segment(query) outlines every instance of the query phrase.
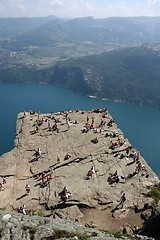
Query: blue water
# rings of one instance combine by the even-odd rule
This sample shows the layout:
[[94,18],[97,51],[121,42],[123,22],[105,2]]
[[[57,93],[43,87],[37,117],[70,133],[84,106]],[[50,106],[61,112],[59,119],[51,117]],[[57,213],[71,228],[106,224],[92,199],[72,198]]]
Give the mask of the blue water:
[[17,115],[20,111],[39,110],[43,113],[55,112],[78,108],[84,110],[89,110],[93,108],[100,108],[104,107],[108,109],[118,125],[124,133],[126,138],[128,138],[133,147],[137,148],[141,153],[153,170],[160,176],[160,163],[159,165],[160,155],[160,109],[146,107],[125,103],[118,103],[105,100],[95,99],[76,94],[69,90],[52,85],[32,84],[0,84],[0,108],[1,112],[0,123],[0,154],[10,151],[13,147],[13,145],[15,134],[16,121]]

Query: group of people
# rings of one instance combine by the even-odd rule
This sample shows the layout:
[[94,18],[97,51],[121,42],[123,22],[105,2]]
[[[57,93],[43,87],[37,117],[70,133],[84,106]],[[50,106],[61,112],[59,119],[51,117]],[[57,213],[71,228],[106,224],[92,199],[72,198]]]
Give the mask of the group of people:
[[124,145],[125,141],[119,138],[115,141],[111,141],[111,144],[109,148],[113,150],[116,148]]
[[[110,149],[114,150],[117,147],[121,146],[125,143],[123,139],[118,138],[118,134],[113,132],[109,133],[111,134],[106,135],[106,137],[117,138],[113,140],[115,141],[111,141]],[[82,132],[87,132],[95,129],[94,127],[95,123],[95,119],[92,115],[91,119],[87,114],[86,122],[83,128],[82,127]],[[140,172],[143,168],[141,162],[138,162],[140,158],[140,153],[135,151],[130,154],[130,156],[134,159],[137,164],[136,169],[137,172]],[[64,187],[62,191],[59,195],[60,195],[62,201],[66,202],[72,197],[72,193],[69,191],[67,187]],[[108,180],[109,184],[115,183],[119,183],[121,179],[121,176],[119,175],[117,169],[114,174],[110,176],[109,176]],[[43,172],[42,171],[41,178],[41,187],[45,187],[47,182],[52,179],[52,176],[47,177],[45,173]],[[51,126],[51,122],[48,118],[47,123],[48,121],[48,130],[51,131],[57,131],[58,133],[58,127],[57,122],[54,118],[53,120],[55,121],[53,126]],[[92,178],[93,174],[95,174],[95,170],[93,165],[88,171],[86,175],[87,180]],[[120,205],[123,209],[123,204],[124,204],[126,200],[126,196],[124,192],[119,201],[118,207]],[[103,130],[103,128],[101,127],[105,126],[106,122],[101,117],[100,123],[95,127]],[[36,152],[36,156],[39,157],[41,156],[42,152],[40,148],[38,148]],[[29,194],[31,190],[30,186],[26,183],[26,194]],[[112,127],[114,123],[114,119],[110,119],[109,123],[107,125],[108,127]],[[95,138],[90,141],[95,144],[99,142],[98,138],[96,136]],[[67,160],[72,156],[67,153],[64,157],[64,160]],[[125,155],[122,153],[118,153],[117,157],[118,155],[121,160]],[[68,117],[68,114],[65,115],[66,122],[71,121]],[[108,117],[108,113],[104,111],[104,118]],[[61,162],[60,161],[60,157],[58,155],[57,157],[57,163]],[[78,123],[76,119],[76,121],[72,123]],[[39,123],[38,126],[39,128]]]
[[117,170],[116,169],[115,173],[108,177],[108,180],[107,180],[110,185],[114,183],[119,183],[121,179],[121,176],[119,175]]
[[[89,123],[90,119],[88,116],[87,114],[87,116],[86,123],[84,125],[81,131],[83,132],[81,133],[86,133],[90,130],[93,130],[94,133],[99,133],[97,132],[101,133],[101,128],[105,126],[106,122],[106,120],[105,122],[102,118],[99,124],[98,125],[94,125],[95,121],[95,119],[92,115],[91,122],[92,123]],[[98,130],[99,128],[99,132]]]
[[40,174],[41,181],[40,185],[42,188],[47,186],[50,180],[52,180],[52,175],[51,174],[47,175],[45,174],[47,173],[43,172]]

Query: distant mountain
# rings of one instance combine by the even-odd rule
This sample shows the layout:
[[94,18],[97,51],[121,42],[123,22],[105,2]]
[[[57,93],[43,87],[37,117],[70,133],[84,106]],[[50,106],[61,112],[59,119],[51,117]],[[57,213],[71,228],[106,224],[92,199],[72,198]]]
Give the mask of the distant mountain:
[[56,18],[55,16],[50,16],[48,17],[41,17],[29,18],[25,17],[17,18],[0,18],[0,39],[16,37],[19,35],[23,34],[25,32],[38,27],[39,26],[46,23],[47,22]]
[[160,17],[129,17],[123,18],[118,17],[102,19],[95,19],[91,17],[72,19],[73,20],[60,19],[53,16],[48,18],[30,18],[4,19],[0,19],[0,38],[12,36],[12,40],[7,38],[4,42],[1,42],[1,46],[8,49],[15,49],[20,47],[38,46],[50,45],[55,44],[61,42],[74,42],[79,43],[84,41],[88,41],[101,44],[104,43],[115,43],[129,45],[139,45],[145,43],[155,43],[160,41]]
[[95,95],[98,97],[121,101],[124,101],[152,106],[160,107],[160,43],[160,17],[142,17],[95,19],[91,17],[72,19],[61,19],[54,16],[37,18],[0,19],[0,82],[37,82],[54,83],[71,89],[77,92],[87,95]]

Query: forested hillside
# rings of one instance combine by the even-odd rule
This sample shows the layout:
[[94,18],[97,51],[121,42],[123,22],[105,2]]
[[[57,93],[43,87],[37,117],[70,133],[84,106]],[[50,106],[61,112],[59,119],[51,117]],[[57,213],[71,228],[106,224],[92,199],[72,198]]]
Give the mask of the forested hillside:
[[[79,78],[83,81],[85,80],[88,85],[88,94],[97,96],[102,98],[106,98],[114,100],[131,102],[140,104],[142,103],[147,105],[160,107],[160,57],[159,53],[145,47],[132,47],[134,48],[123,49],[118,51],[114,51],[104,54],[93,56],[81,58],[74,61],[61,62],[58,66],[54,67],[53,74],[51,78],[51,82],[62,85],[66,87],[72,88],[72,83],[78,79],[75,73],[75,67],[79,72]],[[86,92],[86,87],[83,91],[83,84],[80,88],[82,93],[82,91]],[[79,86],[77,84],[77,91],[79,91]],[[58,67],[59,71],[56,71]]]

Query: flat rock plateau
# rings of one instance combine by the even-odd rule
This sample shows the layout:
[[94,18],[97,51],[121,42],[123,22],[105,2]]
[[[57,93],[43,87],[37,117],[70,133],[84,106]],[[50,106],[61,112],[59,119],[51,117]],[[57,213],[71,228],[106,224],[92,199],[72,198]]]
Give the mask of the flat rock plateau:
[[[19,113],[17,118],[15,144],[14,149],[0,157],[0,169],[1,183],[4,182],[1,187],[0,196],[0,208],[7,211],[17,211],[21,205],[25,205],[27,214],[34,214],[46,216],[53,218],[70,220],[82,225],[89,226],[93,226],[99,229],[118,231],[125,226],[141,226],[143,222],[139,212],[135,213],[135,206],[139,209],[144,208],[145,204],[152,205],[153,199],[147,196],[151,188],[159,181],[157,176],[151,169],[138,151],[134,149],[118,127],[112,117],[106,109],[95,109],[90,111],[74,110],[63,112],[45,114],[29,112]],[[121,197],[125,192],[126,200],[123,205],[120,202]],[[30,191],[27,195],[25,187],[28,183],[30,187]],[[63,191],[64,187],[68,188]]]

